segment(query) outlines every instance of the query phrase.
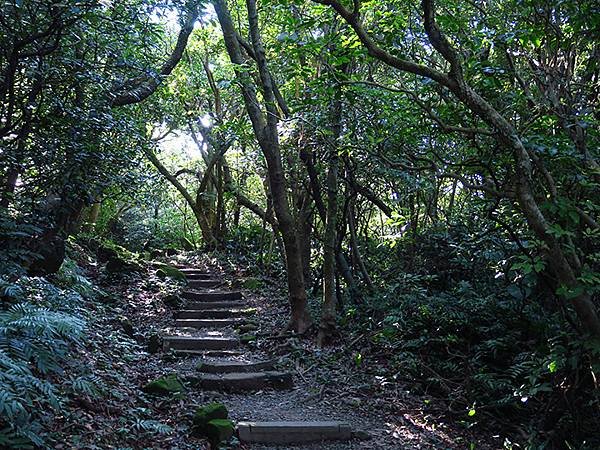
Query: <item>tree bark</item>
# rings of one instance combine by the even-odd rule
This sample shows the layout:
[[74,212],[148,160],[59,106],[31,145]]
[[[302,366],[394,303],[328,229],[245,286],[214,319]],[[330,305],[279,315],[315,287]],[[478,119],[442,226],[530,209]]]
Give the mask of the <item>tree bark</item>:
[[[313,155],[306,150],[302,149],[300,153],[300,158],[304,163],[309,176],[311,191],[315,204],[317,212],[321,220],[325,224],[326,222],[326,208],[321,195],[321,190],[316,169],[313,160]],[[357,287],[346,258],[340,249],[340,241],[336,245],[337,252],[335,256],[338,269],[345,281],[351,294],[354,295],[357,291]],[[343,235],[338,237],[338,241],[343,240]]]
[[266,117],[259,105],[255,86],[248,69],[244,67],[244,61],[235,29],[224,0],[214,0],[215,10],[222,28],[225,44],[232,63],[236,65],[236,75],[239,81],[246,108],[251,121],[255,135],[267,163],[269,175],[269,183],[273,201],[273,205],[283,240],[287,266],[287,277],[291,310],[291,318],[288,328],[303,333],[311,326],[311,320],[307,307],[307,298],[304,283],[303,269],[298,234],[290,209],[287,197],[287,189],[279,146],[278,129],[278,114],[271,76],[268,71],[267,64],[259,33],[258,20],[255,1],[247,0],[248,18],[253,49],[255,54],[266,112]]
[[323,346],[331,341],[336,331],[336,309],[337,299],[335,281],[335,262],[337,217],[338,209],[337,194],[338,155],[330,157],[327,179],[327,216],[325,232],[323,242],[324,249],[323,264],[323,298],[321,314],[321,318],[317,340],[318,345]]
[[186,5],[186,12],[176,44],[171,54],[161,67],[156,76],[147,76],[140,81],[133,82],[129,80],[112,93],[111,106],[116,107],[139,103],[146,99],[155,92],[165,78],[170,74],[180,61],[187,45],[188,39],[192,32],[200,11],[199,1],[193,0]]
[[323,298],[321,314],[321,318],[317,340],[318,345],[322,346],[330,343],[336,333],[336,309],[337,301],[335,263],[338,204],[338,178],[339,160],[337,144],[341,135],[342,125],[342,105],[339,89],[331,107],[331,123],[332,139],[337,145],[333,148],[329,148],[327,183],[327,206],[325,228],[323,243],[324,250],[323,263]]
[[354,213],[355,215],[354,206],[354,199],[350,199],[350,207],[348,211],[348,227],[350,232],[351,240],[352,251],[356,262],[367,286],[370,291],[374,291],[374,286],[366,268],[360,252],[355,224]]
[[[575,251],[567,240],[555,237],[552,233],[551,224],[540,208],[535,197],[534,182],[534,173],[532,167],[532,158],[514,126],[486,100],[470,87],[464,79],[460,55],[440,29],[435,19],[434,0],[422,0],[421,4],[425,31],[433,48],[448,62],[450,69],[447,74],[428,66],[398,57],[381,48],[371,37],[362,25],[360,19],[360,2],[354,2],[354,10],[349,10],[337,0],[314,0],[315,2],[330,5],[352,27],[370,55],[398,70],[426,77],[449,89],[458,100],[496,132],[494,135],[501,147],[511,152],[514,160],[516,198],[520,209],[526,220],[530,229],[544,244],[548,265],[556,274],[558,283],[570,294],[562,297],[571,302],[585,331],[596,340],[600,340],[600,318],[587,288],[578,279],[582,269]],[[553,186],[546,186],[551,190]]]
[[204,244],[209,247],[214,247],[217,243],[207,219],[197,202],[187,190],[167,168],[163,165],[155,154],[150,150],[146,150],[145,153],[148,158],[157,169],[181,194],[189,205],[193,212],[202,233]]

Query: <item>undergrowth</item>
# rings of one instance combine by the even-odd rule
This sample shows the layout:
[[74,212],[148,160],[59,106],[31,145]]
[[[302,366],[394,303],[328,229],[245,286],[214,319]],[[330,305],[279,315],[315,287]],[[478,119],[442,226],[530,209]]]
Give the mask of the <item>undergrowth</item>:
[[[599,372],[600,348],[585,340],[575,325],[572,311],[559,301],[545,282],[542,264],[532,255],[524,255],[508,238],[497,233],[472,234],[464,226],[443,230],[431,230],[415,240],[408,236],[387,245],[372,241],[360,243],[369,272],[376,285],[376,291],[352,297],[345,293],[340,311],[341,333],[354,347],[344,347],[345,360],[359,370],[385,376],[386,381],[439,400],[452,421],[467,427],[499,427],[507,435],[506,448],[549,449],[600,449],[597,427],[600,414],[600,395],[595,377]],[[283,285],[283,274],[262,265],[269,247],[261,244],[259,230],[238,231],[238,237],[229,247],[230,255],[256,275],[262,271],[279,278]],[[317,324],[322,293],[317,290],[311,297],[311,311]],[[360,272],[354,271],[355,276],[360,285]],[[313,266],[317,275],[320,268]]]
[[[384,355],[388,380],[407,383],[445,402],[448,413],[465,426],[501,424],[503,430],[511,430],[522,448],[537,449],[563,448],[600,449],[600,440],[596,431],[600,414],[600,394],[596,386],[595,374],[599,373],[600,348],[583,339],[570,317],[571,311],[558,303],[516,252],[493,236],[469,240],[459,232],[455,235],[431,233],[418,241],[406,242],[393,250],[400,257],[394,260],[402,266],[394,269],[387,263],[387,269],[376,274],[380,279],[380,290],[361,303],[350,305],[344,312],[343,322],[347,330],[368,330],[373,358],[378,354]],[[390,260],[389,250],[381,247],[372,250],[379,261]],[[360,355],[364,365],[368,363],[369,355]]]
[[73,348],[80,345],[86,326],[85,315],[81,307],[83,300],[79,291],[89,290],[89,283],[76,273],[74,265],[67,264],[57,278],[56,285],[43,278],[31,278],[24,275],[12,280],[6,275],[0,276],[0,295],[2,299],[2,309],[0,313],[0,445],[4,448],[28,448],[33,445],[44,446],[44,427],[51,421],[53,414],[61,408],[63,402],[62,391],[68,387],[59,380]]

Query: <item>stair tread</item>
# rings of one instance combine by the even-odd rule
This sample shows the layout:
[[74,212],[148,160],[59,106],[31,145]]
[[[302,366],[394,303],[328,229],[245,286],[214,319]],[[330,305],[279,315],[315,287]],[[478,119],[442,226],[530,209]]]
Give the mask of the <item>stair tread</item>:
[[177,322],[187,323],[196,322],[213,322],[217,323],[234,322],[239,322],[243,320],[243,318],[202,318],[198,319],[194,318],[187,318],[177,319]]
[[223,319],[244,318],[252,316],[255,310],[250,308],[242,309],[244,308],[222,308],[220,309],[203,309],[197,310],[193,309],[189,309],[177,311],[175,315],[177,320],[188,319],[195,319],[199,320],[204,319]]
[[227,373],[216,374],[210,373],[205,373],[195,376],[204,379],[210,379],[233,380],[250,379],[270,377],[287,376],[291,376],[291,373],[287,372],[277,371],[261,371],[261,372]]
[[163,346],[166,350],[170,349],[177,350],[227,350],[240,346],[240,341],[235,338],[204,336],[165,336],[163,339]]
[[176,354],[188,355],[190,356],[213,357],[238,357],[244,355],[244,351],[234,350],[174,350]]
[[209,279],[213,279],[214,275],[206,273],[187,273],[183,272],[186,277],[188,281],[200,281]]
[[221,360],[200,361],[197,366],[197,370],[203,373],[209,373],[213,374],[222,373],[255,373],[259,371],[268,370],[273,371],[274,361],[270,360],[255,361],[223,359]]
[[350,424],[338,421],[283,421],[261,422],[242,421],[237,424],[237,428],[240,441],[245,442],[289,444],[290,443],[315,442],[326,440],[348,440],[352,438],[352,433]]
[[241,300],[243,297],[241,291],[206,291],[184,290],[181,294],[182,297],[186,299],[200,301],[218,301],[237,300]]
[[249,308],[249,307],[245,302],[241,301],[219,301],[197,302],[187,302],[184,309],[180,311],[184,311],[213,310],[219,309],[236,308],[240,309]]
[[244,323],[244,318],[203,318],[199,319],[191,318],[183,318],[175,320],[175,325],[178,327],[192,327],[196,328],[203,327],[221,327],[238,325]]
[[188,280],[187,288],[193,289],[195,285],[196,286],[201,287],[211,287],[219,285],[223,283],[221,280],[215,279],[197,279],[193,280]]
[[166,340],[171,340],[192,341],[238,341],[238,339],[234,338],[223,337],[205,336],[187,336],[172,335],[168,336],[164,336],[163,339]]
[[264,372],[224,373],[204,373],[187,377],[187,381],[197,387],[210,390],[235,392],[238,391],[253,391],[271,388],[276,389],[293,389],[293,381],[291,373],[274,371],[262,371]]

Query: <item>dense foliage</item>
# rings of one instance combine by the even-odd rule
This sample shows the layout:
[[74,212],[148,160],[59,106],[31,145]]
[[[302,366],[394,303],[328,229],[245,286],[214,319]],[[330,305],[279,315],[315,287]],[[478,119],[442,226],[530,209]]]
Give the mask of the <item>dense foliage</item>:
[[91,247],[136,252],[135,260],[178,250],[226,251],[287,282],[291,309],[289,328],[309,337],[316,329],[319,345],[329,345],[348,335],[363,347],[349,349],[361,369],[379,371],[391,382],[408,382],[444,400],[448,415],[469,425],[499,422],[513,441],[526,448],[595,448],[598,444],[600,333],[598,310],[600,290],[598,123],[600,9],[595,1],[522,0],[464,1],[260,1],[96,1],[12,0],[0,4],[0,296],[0,445],[42,444],[44,421],[39,408],[58,409],[61,400],[51,379],[67,362],[64,357],[84,339],[85,317],[81,300],[95,291],[65,256],[70,236]]

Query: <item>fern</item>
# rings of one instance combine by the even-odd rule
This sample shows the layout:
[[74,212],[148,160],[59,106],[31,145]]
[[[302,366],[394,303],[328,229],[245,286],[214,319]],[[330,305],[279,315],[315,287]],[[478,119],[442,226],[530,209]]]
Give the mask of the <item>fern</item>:
[[75,392],[92,398],[98,396],[100,392],[99,386],[101,383],[100,379],[96,376],[88,375],[84,375],[71,380],[71,389]]
[[10,282],[4,278],[0,278],[0,296],[4,297],[8,297],[10,299],[15,299],[23,296],[23,292],[22,288],[18,285]]
[[135,429],[142,431],[150,432],[154,432],[160,434],[169,434],[174,430],[169,426],[155,420],[136,419],[134,426]]
[[59,410],[60,403],[55,386],[39,376],[61,371],[61,364],[67,355],[69,344],[78,341],[84,329],[85,322],[78,317],[62,312],[52,311],[48,308],[25,303],[19,303],[0,313],[0,423],[8,424],[0,433],[0,443],[3,448],[29,448],[33,445],[42,446],[43,440],[40,434],[41,426],[37,418],[41,408]]
[[60,285],[72,289],[79,294],[85,296],[91,295],[94,290],[92,283],[84,276],[74,260],[67,257],[63,262],[59,271],[55,277],[55,281]]

